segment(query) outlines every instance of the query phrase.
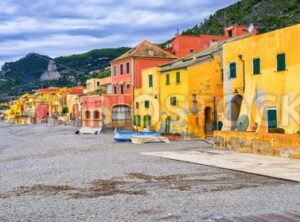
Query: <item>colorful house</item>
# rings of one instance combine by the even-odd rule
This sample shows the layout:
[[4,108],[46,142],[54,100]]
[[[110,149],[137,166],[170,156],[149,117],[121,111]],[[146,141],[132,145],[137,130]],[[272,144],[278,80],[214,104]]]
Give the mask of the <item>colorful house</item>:
[[142,72],[142,87],[134,91],[134,97],[135,99],[134,104],[135,108],[133,121],[135,126],[138,131],[143,131],[145,128],[149,128],[153,131],[157,131],[159,129],[160,113],[159,95],[160,95],[159,81],[160,75],[159,73],[160,69],[159,67],[155,67],[151,68],[145,69]]
[[107,80],[103,80],[100,78],[93,78],[86,81],[86,88],[84,91],[84,93],[80,99],[81,108],[81,112],[82,126],[85,127],[92,127],[97,128],[102,126],[103,124],[102,113],[102,100],[101,95],[103,91],[103,86],[103,82],[106,84],[110,84],[111,80],[111,78],[105,79]]
[[214,42],[221,42],[227,39],[234,38],[250,32],[254,35],[256,35],[256,28],[252,25],[248,26],[234,25],[224,29],[224,36],[208,35],[206,35],[202,34],[198,36],[194,35],[176,35],[175,37],[170,44],[167,45],[166,51],[167,51],[179,58],[189,55],[190,53],[200,51],[208,47]]
[[[299,148],[300,143],[299,138],[296,134],[300,129],[300,110],[299,101],[300,90],[299,86],[300,58],[299,52],[300,48],[300,25],[296,25],[282,29],[234,42],[229,43],[224,46],[224,84],[225,108],[223,126],[222,131],[215,134],[217,147],[238,150],[244,152],[250,152],[284,156],[300,156],[300,152]],[[295,134],[293,135],[284,135],[272,134],[276,132],[278,133]]]
[[[63,113],[64,109],[63,111],[64,106],[66,106],[66,99],[63,99],[65,94],[68,90],[67,88],[63,88],[49,87],[50,88],[42,89],[38,89],[34,95],[34,101],[36,112],[36,116],[35,116],[37,124],[38,123],[42,123],[40,122],[46,121],[50,118],[57,119],[57,120],[62,118],[62,117],[68,113]],[[64,121],[67,121],[67,118],[64,118]]]
[[[160,66],[159,73],[159,88],[158,92],[160,112],[160,123],[157,129],[161,132],[168,133],[177,133],[185,136],[198,137],[203,138],[209,136],[213,136],[213,131],[221,127],[222,123],[218,119],[218,112],[223,113],[223,103],[222,76],[223,71],[222,67],[223,45],[227,42],[235,41],[241,38],[249,37],[253,33],[249,33],[242,36],[233,38],[220,42],[212,42],[211,46],[199,52],[192,53],[190,55]],[[147,83],[144,84],[142,92],[147,94]],[[145,75],[150,72],[156,73],[153,70],[145,70]],[[141,115],[137,111],[136,115]]]
[[[234,41],[240,38],[248,37],[254,34],[242,32],[244,36],[238,37],[241,33],[236,31],[232,34],[232,38],[227,38],[220,36],[208,36],[202,35],[199,37],[202,43],[201,47],[201,51],[191,53],[185,50],[185,47],[181,48],[183,54],[188,53],[189,55],[165,64],[147,69],[142,70],[142,86],[134,90],[134,124],[138,130],[142,130],[147,127],[165,133],[178,133],[185,136],[204,137],[213,135],[213,131],[222,125],[218,120],[218,112],[223,113],[223,106],[222,102],[223,97],[222,82],[222,56],[223,44],[229,41]],[[180,39],[187,38],[183,42],[188,40],[192,36],[178,36],[173,42],[180,44]],[[238,25],[232,28],[226,31],[241,29]],[[176,47],[171,48],[176,50]]]
[[300,48],[300,44],[297,40],[300,36],[300,25],[297,25],[260,35],[234,42],[226,44],[224,50],[224,93],[226,97],[225,104],[225,116],[226,123],[222,129],[227,130],[251,131],[260,132],[267,132],[273,128],[283,128],[286,133],[296,133],[300,128],[300,109],[299,104],[292,107],[286,105],[297,101],[300,90],[298,86],[298,75],[300,71],[300,56],[298,52]]
[[221,41],[226,39],[227,38],[223,36],[207,35],[203,35],[203,34],[198,36],[190,35],[176,35],[173,41],[168,45],[166,50],[174,55],[179,58],[186,56],[193,52],[200,51],[210,46],[210,43],[213,42]]
[[69,116],[69,120],[79,120],[81,117],[81,113],[80,96],[84,94],[83,93],[85,88],[81,86],[71,87],[65,94],[66,100],[66,106],[68,109]]
[[107,119],[107,122],[111,121],[110,125],[114,127],[132,127],[132,117],[135,109],[133,105],[134,97],[134,89],[138,89],[141,88],[142,82],[142,70],[148,68],[166,63],[175,59],[176,57],[155,45],[145,40],[132,49],[122,55],[111,62],[112,78],[112,95],[104,95],[103,102],[106,113],[104,114]]

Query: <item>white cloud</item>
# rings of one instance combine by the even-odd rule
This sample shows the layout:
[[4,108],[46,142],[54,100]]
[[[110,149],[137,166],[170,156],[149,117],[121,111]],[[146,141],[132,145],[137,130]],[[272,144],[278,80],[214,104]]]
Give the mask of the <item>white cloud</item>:
[[17,58],[31,52],[43,53],[52,56],[67,55],[82,52],[96,48],[127,46],[133,46],[143,39],[148,39],[155,42],[162,42],[172,37],[177,28],[184,29],[200,23],[203,19],[216,10],[238,0],[228,0],[224,1],[214,0],[209,1],[203,0],[177,0],[176,2],[171,0],[125,0],[121,1],[117,0],[26,0],[1,0],[0,5],[1,9],[0,14],[0,66],[5,61]]

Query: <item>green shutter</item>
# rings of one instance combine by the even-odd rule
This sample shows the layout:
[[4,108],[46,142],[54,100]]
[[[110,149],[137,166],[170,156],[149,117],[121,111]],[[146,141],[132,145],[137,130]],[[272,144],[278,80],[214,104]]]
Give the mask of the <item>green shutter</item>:
[[286,70],[286,60],[284,52],[283,54],[278,54],[277,57],[277,71],[282,71]]
[[255,75],[260,74],[260,59],[258,58],[254,59],[253,60],[253,74]]
[[170,103],[172,106],[176,106],[176,97],[171,97],[170,99]]
[[144,106],[145,104],[145,108],[149,108],[150,104],[149,101],[145,101]]
[[137,117],[137,126],[140,126],[141,124],[141,118],[139,114]]
[[168,73],[166,76],[166,85],[169,85],[170,83],[170,75]]
[[136,120],[136,116],[134,116],[134,118],[133,123],[135,127],[137,124]]
[[144,128],[151,126],[151,116],[150,115],[146,115],[145,117],[144,115],[144,126],[143,124]]
[[268,116],[268,126],[269,130],[271,128],[277,128],[277,112],[274,108],[273,110],[268,110],[267,114]]
[[234,62],[235,63],[230,63],[230,78],[236,78],[236,63]]
[[179,84],[180,82],[180,72],[177,72],[176,75],[176,83]]
[[153,76],[151,75],[149,75],[149,87],[153,87]]

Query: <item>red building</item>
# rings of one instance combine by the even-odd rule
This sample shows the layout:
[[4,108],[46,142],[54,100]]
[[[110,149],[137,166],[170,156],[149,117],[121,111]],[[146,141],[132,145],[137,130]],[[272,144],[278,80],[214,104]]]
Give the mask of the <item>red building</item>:
[[167,50],[169,52],[180,58],[185,56],[195,51],[200,51],[209,46],[211,42],[216,41],[220,41],[225,40],[224,36],[204,35],[197,36],[187,35],[177,35],[175,38],[168,47]]
[[237,37],[244,34],[249,32],[249,29],[255,36],[256,32],[256,28],[252,26],[252,30],[247,26],[234,25],[234,26],[229,27],[224,29],[224,36],[208,35],[206,35],[202,34],[198,36],[190,35],[176,35],[176,36],[173,41],[169,44],[166,50],[167,51],[171,53],[177,57],[183,57],[195,51],[200,51],[208,47],[209,47],[212,42],[221,41],[225,40],[225,39]]
[[246,33],[251,32],[255,35],[257,34],[257,30],[253,25],[249,26],[233,25],[233,26],[225,28],[224,33],[225,31],[225,37],[228,38],[232,38],[237,37]]
[[106,110],[104,115],[111,120],[111,125],[115,127],[124,127],[133,125],[131,119],[134,108],[132,104],[134,99],[134,88],[140,88],[142,83],[141,74],[143,69],[149,68],[155,66],[161,65],[177,58],[173,55],[167,52],[156,45],[149,42],[145,40],[132,49],[122,55],[111,62],[112,91],[112,95],[105,95],[103,99],[103,106]]

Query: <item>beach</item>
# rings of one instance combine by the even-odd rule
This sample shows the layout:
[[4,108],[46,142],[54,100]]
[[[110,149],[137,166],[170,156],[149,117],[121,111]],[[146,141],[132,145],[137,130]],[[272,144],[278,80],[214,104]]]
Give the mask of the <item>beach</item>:
[[114,143],[112,133],[101,134],[97,136],[91,135],[74,135],[77,128],[66,126],[56,126],[38,125],[18,126],[0,122],[0,221],[203,221],[226,216],[236,216],[300,210],[300,187],[297,183],[239,172],[143,155],[142,152],[174,151],[187,150],[203,150],[212,149],[210,144],[203,141],[188,141],[172,142],[168,144],[152,144],[136,145],[129,143]]

